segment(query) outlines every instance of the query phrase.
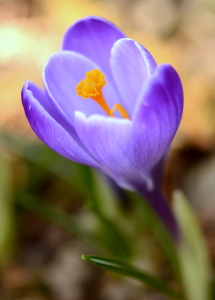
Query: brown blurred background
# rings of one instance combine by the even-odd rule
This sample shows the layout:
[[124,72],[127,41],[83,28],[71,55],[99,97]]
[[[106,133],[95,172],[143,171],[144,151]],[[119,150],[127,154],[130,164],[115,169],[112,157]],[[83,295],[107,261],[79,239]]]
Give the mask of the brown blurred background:
[[[60,49],[62,37],[68,26],[78,19],[91,14],[107,18],[118,26],[130,37],[138,41],[150,51],[158,63],[168,62],[175,67],[182,79],[185,97],[184,115],[178,132],[174,141],[166,169],[164,182],[167,195],[171,198],[171,191],[175,188],[181,188],[187,195],[195,209],[207,237],[211,257],[215,260],[215,243],[214,239],[215,225],[215,0],[63,0],[0,0],[0,135],[15,138],[19,143],[23,139],[28,143],[40,143],[35,137],[26,120],[21,103],[20,92],[25,81],[30,79],[42,87],[42,68],[50,54]],[[86,249],[75,240],[71,246],[67,235],[34,215],[23,213],[19,218],[17,242],[13,262],[2,271],[0,287],[0,299],[25,299],[31,300],[54,299],[60,300],[99,299],[142,299],[138,292],[129,293],[125,285],[120,288],[113,282],[108,285],[101,273],[93,268],[88,268],[80,260],[80,256]],[[0,140],[1,168],[9,156],[10,175],[12,179],[12,187],[20,186],[24,189],[31,175],[25,164],[25,160],[15,146],[4,140]],[[59,186],[57,195],[64,195],[67,199],[67,188]],[[54,258],[48,266],[41,267],[53,254]],[[92,284],[99,282],[98,292],[91,288]],[[148,295],[148,299],[165,299],[152,296]],[[78,208],[71,207],[72,212]],[[76,277],[71,276],[75,271]],[[47,177],[44,182],[47,186]],[[135,289],[140,289],[138,284]]]

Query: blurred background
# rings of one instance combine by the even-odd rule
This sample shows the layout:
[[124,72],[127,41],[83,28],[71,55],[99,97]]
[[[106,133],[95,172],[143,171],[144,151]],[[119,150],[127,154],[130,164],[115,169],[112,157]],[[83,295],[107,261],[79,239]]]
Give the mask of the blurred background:
[[[164,186],[167,197],[171,202],[171,192],[176,188],[181,188],[189,198],[204,231],[213,265],[215,264],[215,94],[215,0],[46,0],[0,0],[0,201],[0,299],[45,300],[75,300],[94,299],[106,300],[165,299],[135,282],[126,280],[111,274],[106,274],[82,261],[81,254],[98,254],[128,258],[171,282],[171,272],[156,246],[156,242],[141,217],[137,218],[138,211],[133,207],[132,196],[120,190],[107,180],[88,168],[68,161],[56,154],[41,143],[35,136],[26,120],[21,103],[20,92],[25,81],[30,80],[42,87],[42,69],[50,54],[60,49],[63,34],[69,25],[78,19],[91,14],[107,18],[121,28],[127,36],[138,41],[150,51],[158,63],[168,62],[175,67],[182,79],[185,96],[185,108],[181,125],[173,143],[164,174]],[[122,230],[123,249],[115,244],[110,246],[109,233],[117,236]],[[132,254],[129,245],[138,238]],[[110,229],[112,225],[117,229],[115,233]]]

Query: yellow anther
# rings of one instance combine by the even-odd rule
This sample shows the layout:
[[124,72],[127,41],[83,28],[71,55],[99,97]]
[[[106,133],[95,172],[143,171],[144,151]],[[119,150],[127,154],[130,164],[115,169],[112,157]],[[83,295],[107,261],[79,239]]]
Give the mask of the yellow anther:
[[96,87],[92,84],[89,83],[88,79],[84,79],[80,81],[76,87],[76,91],[77,95],[82,96],[82,99],[86,99],[87,97],[91,98],[100,94]]
[[101,90],[104,86],[106,84],[105,77],[103,73],[96,69],[90,71],[85,74],[86,78],[82,79],[77,85],[76,87],[76,91],[77,95],[82,96],[83,99],[90,98],[97,96],[101,94]]
[[86,78],[81,80],[77,85],[76,87],[76,91],[77,95],[82,96],[82,99],[90,98],[97,102],[104,110],[110,117],[111,113],[110,115],[110,109],[107,104],[104,98],[102,93],[102,89],[106,83],[104,74],[95,68],[94,70],[90,71],[85,74]]
[[95,69],[91,71],[85,73],[86,78],[82,79],[77,85],[76,87],[76,91],[77,95],[82,97],[82,99],[90,98],[98,103],[102,108],[109,116],[114,117],[114,116],[113,112],[117,110],[118,110],[123,118],[128,118],[129,120],[129,117],[126,110],[125,110],[121,104],[115,104],[113,109],[111,111],[110,109],[104,98],[102,93],[102,89],[106,83],[105,77],[104,74],[97,69]]
[[106,83],[105,77],[104,74],[97,69],[95,69],[86,73],[86,76],[90,83],[94,85],[98,88],[103,88]]

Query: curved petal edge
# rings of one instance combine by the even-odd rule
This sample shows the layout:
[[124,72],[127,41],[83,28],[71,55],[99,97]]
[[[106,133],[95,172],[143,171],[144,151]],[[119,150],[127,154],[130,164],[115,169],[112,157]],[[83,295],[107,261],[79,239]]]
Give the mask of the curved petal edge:
[[[22,100],[25,113],[30,124],[32,128],[35,133],[45,144],[58,153],[63,156],[67,158],[76,162],[99,168],[96,162],[79,146],[68,132],[50,115],[42,103],[47,103],[46,94],[34,84],[30,82],[26,82],[22,90]],[[36,94],[37,98],[34,98]]]

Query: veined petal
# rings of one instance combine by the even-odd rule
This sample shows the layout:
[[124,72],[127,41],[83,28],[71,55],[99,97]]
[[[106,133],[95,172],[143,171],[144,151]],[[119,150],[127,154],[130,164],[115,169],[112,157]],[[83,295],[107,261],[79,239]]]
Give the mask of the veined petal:
[[134,154],[135,160],[140,172],[148,170],[148,171],[156,169],[156,165],[162,163],[162,158],[166,155],[181,120],[183,107],[183,91],[180,79],[174,68],[167,64],[164,64],[159,66],[153,76],[148,81],[144,88],[136,105],[133,117],[133,130],[132,134],[134,141]]
[[63,41],[62,49],[67,50],[74,51],[82,54],[88,57],[96,63],[101,66],[102,70],[111,78],[111,74],[109,62],[110,56],[110,51],[115,41],[126,36],[115,26],[115,25],[108,21],[102,18],[96,17],[88,17],[78,21],[69,28],[65,34]]
[[[61,113],[63,115],[73,123],[74,119],[74,114],[75,110],[79,110],[83,112],[88,116],[92,114],[98,114],[105,115],[105,113],[102,109],[96,102],[91,99],[87,99],[83,100],[80,96],[77,95],[75,90],[76,86],[85,76],[86,72],[90,71],[94,69],[99,69],[102,71],[100,67],[86,57],[78,53],[69,51],[61,51],[52,55],[48,61],[44,68],[44,74],[43,74],[45,89],[49,98],[52,103]],[[106,100],[110,107],[112,107],[116,101],[116,94],[114,89],[112,85],[107,83],[103,89],[103,94]],[[108,83],[108,76],[107,78],[106,77]]]
[[76,162],[84,164],[95,167],[98,167],[97,163],[81,148],[73,138],[57,121],[50,113],[46,110],[48,101],[44,92],[35,85],[28,82],[24,85],[22,92],[22,99],[25,113],[32,128],[36,135],[47,145],[52,149],[61,155]]
[[88,118],[81,112],[76,111],[75,116],[75,128],[77,133],[82,141],[89,150],[105,165],[115,171],[119,172],[123,169],[127,169],[130,164],[131,160],[129,156],[129,140],[131,129],[131,121],[126,119],[122,119],[106,117],[103,117],[99,115],[95,115]]
[[142,46],[138,43],[130,39],[125,38],[117,41],[114,45],[111,51],[111,57],[110,62],[113,76],[122,99],[122,103],[129,113],[130,117],[132,115],[133,109],[140,93],[144,85],[147,80],[153,73],[157,66],[155,60],[147,50]]
[[132,190],[134,186],[132,183],[136,181],[137,183],[142,182],[145,182],[147,186],[150,180],[144,172],[140,173],[136,167],[134,160],[133,153],[131,132],[132,130],[132,125],[131,120],[106,117],[103,117],[98,115],[94,115],[88,118],[82,112],[76,112],[75,117],[75,128],[81,140],[85,146],[100,162],[103,169],[109,175],[121,186]]

